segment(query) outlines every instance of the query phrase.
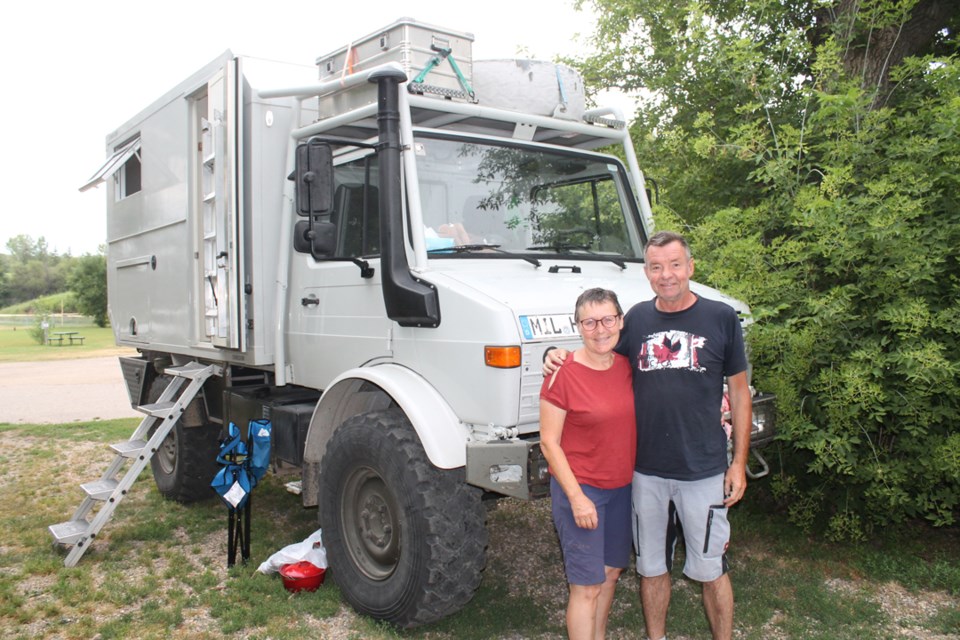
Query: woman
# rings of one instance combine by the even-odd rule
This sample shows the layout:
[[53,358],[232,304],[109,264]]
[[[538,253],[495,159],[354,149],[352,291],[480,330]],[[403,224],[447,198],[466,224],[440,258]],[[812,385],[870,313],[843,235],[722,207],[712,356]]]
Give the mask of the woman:
[[573,352],[573,358],[544,381],[540,396],[541,447],[550,469],[553,519],[559,536],[570,591],[566,616],[568,635],[573,640],[603,638],[618,578],[628,563],[631,546],[631,487],[636,445],[635,417],[631,379],[632,371],[627,358],[613,352],[623,327],[623,313],[615,292],[595,287],[582,293],[576,302],[575,315],[584,346]]

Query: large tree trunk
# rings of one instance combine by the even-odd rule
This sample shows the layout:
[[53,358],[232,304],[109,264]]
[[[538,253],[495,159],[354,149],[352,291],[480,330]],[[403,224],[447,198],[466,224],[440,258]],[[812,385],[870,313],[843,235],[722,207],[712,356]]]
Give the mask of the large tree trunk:
[[917,0],[905,19],[880,26],[863,11],[861,0],[841,0],[832,7],[823,8],[816,13],[817,28],[811,32],[815,44],[819,44],[831,33],[847,44],[844,57],[844,66],[851,76],[861,78],[861,85],[865,90],[874,92],[874,106],[883,105],[889,93],[889,71],[907,57],[929,51],[934,43],[937,35],[955,20],[960,12],[960,4],[955,0]]

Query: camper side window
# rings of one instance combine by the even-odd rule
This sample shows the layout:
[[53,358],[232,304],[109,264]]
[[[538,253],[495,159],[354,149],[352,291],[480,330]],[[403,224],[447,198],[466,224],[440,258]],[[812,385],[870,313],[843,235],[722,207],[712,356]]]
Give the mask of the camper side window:
[[117,200],[120,200],[140,191],[141,189],[141,163],[139,155],[139,150],[125,162],[121,168],[114,173],[114,192]]
[[139,134],[114,148],[112,154],[106,161],[80,189],[81,192],[93,188],[106,181],[112,180],[114,197],[117,202],[141,190],[141,140]]

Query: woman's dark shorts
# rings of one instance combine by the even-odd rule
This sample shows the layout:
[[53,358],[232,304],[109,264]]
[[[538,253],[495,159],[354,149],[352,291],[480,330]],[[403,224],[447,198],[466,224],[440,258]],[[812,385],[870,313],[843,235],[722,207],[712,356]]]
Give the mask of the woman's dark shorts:
[[622,569],[628,567],[632,543],[631,536],[631,485],[615,489],[601,489],[584,484],[580,485],[585,494],[594,502],[598,515],[598,528],[590,530],[578,527],[574,520],[570,503],[559,484],[551,477],[552,514],[560,541],[568,583],[579,585],[592,585],[604,583],[606,576],[604,566]]

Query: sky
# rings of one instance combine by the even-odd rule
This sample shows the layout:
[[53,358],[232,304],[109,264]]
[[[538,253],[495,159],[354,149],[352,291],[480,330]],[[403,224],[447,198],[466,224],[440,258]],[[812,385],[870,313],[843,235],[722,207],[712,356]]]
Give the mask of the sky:
[[0,252],[7,253],[7,240],[20,234],[45,238],[49,251],[77,256],[96,252],[106,241],[106,188],[102,186],[82,193],[78,190],[106,159],[105,136],[227,49],[236,54],[311,65],[320,57],[404,17],[456,31],[474,34],[473,59],[528,57],[545,60],[581,51],[594,25],[591,14],[574,10],[572,0],[485,0],[476,4],[433,0],[364,0],[349,2],[174,0],[147,3],[140,0],[91,0],[87,2],[8,2],[0,29],[0,99],[0,138],[3,193],[0,197]]

